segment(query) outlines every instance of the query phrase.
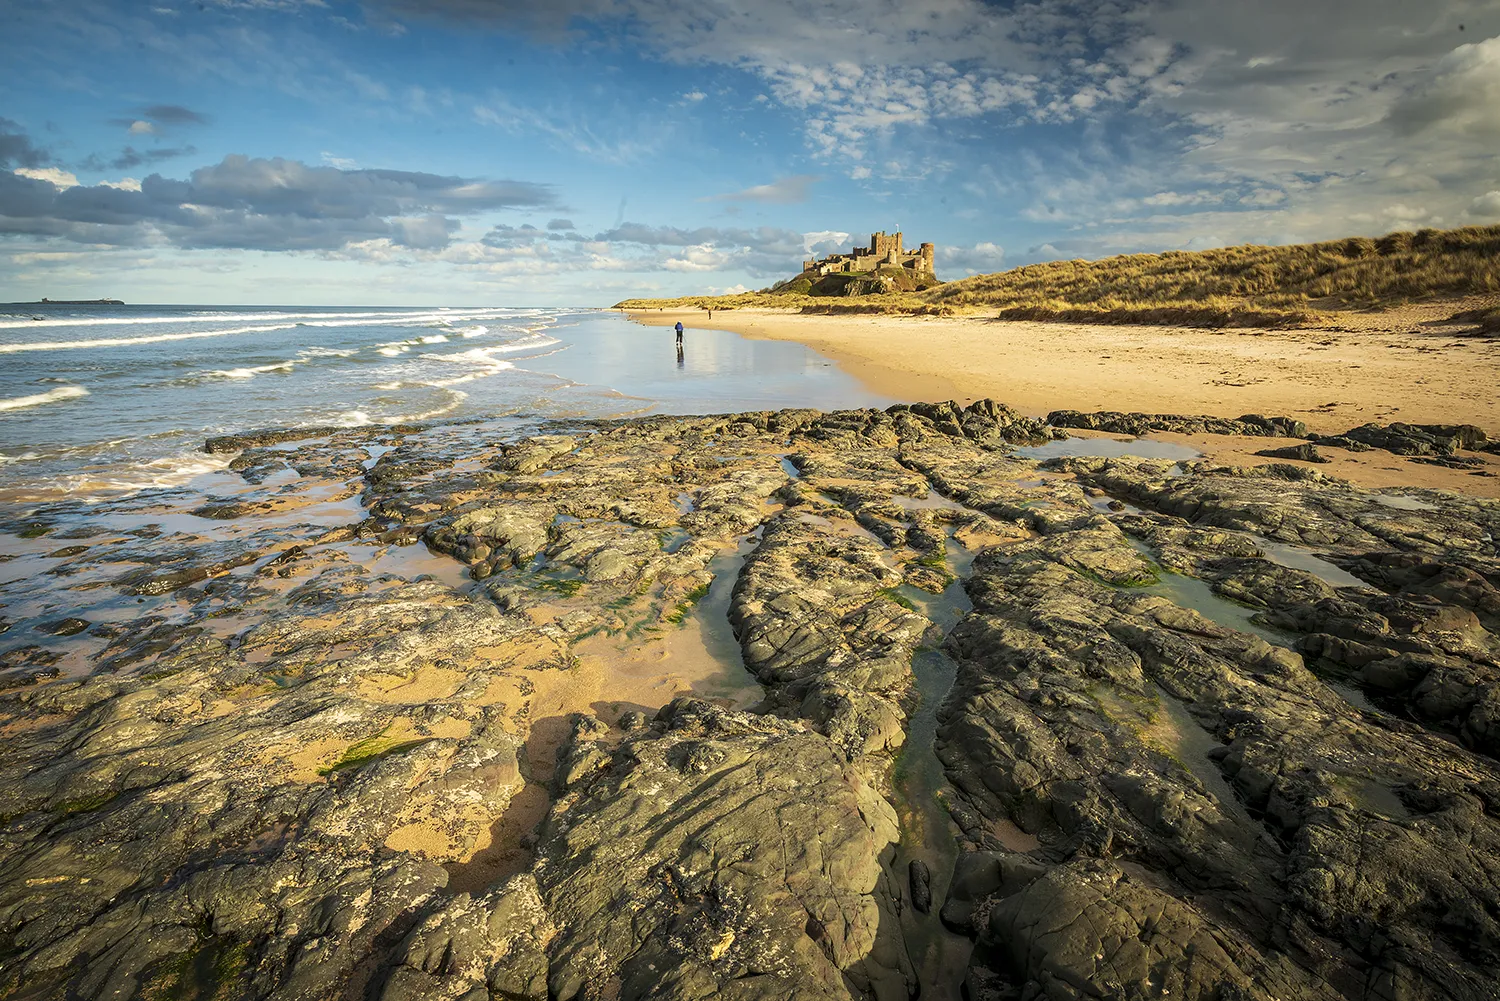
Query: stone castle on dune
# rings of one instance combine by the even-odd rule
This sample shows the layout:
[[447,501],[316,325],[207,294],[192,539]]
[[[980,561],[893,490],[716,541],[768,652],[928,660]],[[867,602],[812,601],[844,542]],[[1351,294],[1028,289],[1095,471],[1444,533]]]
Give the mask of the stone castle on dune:
[[869,247],[854,247],[851,254],[832,254],[820,260],[804,260],[803,273],[811,272],[821,276],[838,273],[872,272],[882,268],[901,268],[930,275],[934,274],[934,244],[922,243],[916,251],[904,251],[902,244],[902,233],[887,234],[882,231],[871,235]]

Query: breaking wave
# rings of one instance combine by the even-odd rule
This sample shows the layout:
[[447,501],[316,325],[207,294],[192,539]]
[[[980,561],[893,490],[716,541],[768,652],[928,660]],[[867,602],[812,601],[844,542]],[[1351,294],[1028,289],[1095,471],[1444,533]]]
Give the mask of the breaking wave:
[[44,393],[8,399],[0,399],[0,411],[18,410],[60,401],[77,398],[89,395],[88,390],[77,386],[64,386]]

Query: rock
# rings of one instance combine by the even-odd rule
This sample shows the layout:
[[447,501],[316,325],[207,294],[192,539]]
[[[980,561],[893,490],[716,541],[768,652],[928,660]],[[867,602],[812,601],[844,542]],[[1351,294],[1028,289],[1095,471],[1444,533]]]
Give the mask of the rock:
[[1440,456],[1413,456],[1408,460],[1415,463],[1433,465],[1448,468],[1469,470],[1482,469],[1485,465],[1485,460],[1478,457],[1438,455]]
[[734,591],[729,612],[748,667],[769,687],[776,702],[817,723],[822,732],[835,739],[852,756],[897,748],[902,742],[905,714],[901,707],[911,683],[910,662],[913,651],[928,627],[929,621],[899,604],[889,593],[903,578],[882,563],[878,546],[860,537],[831,536],[794,516],[781,515],[767,525],[760,545],[748,560]]
[[909,882],[912,905],[918,912],[925,914],[930,911],[932,903],[931,873],[926,863],[915,858],[909,864]]
[[880,879],[879,855],[898,836],[894,811],[848,767],[836,745],[798,723],[724,710],[698,701],[679,699],[661,712],[662,733],[649,732],[604,751],[600,765],[566,790],[542,834],[540,872],[543,898],[559,932],[549,948],[551,997],[591,996],[613,981],[622,997],[700,997],[707,993],[745,998],[848,997],[845,983],[869,983],[879,938],[891,930],[873,893]]
[[1139,437],[1151,432],[1172,432],[1186,434],[1218,434],[1302,438],[1307,436],[1305,423],[1288,417],[1265,417],[1255,414],[1244,415],[1234,420],[1216,417],[1112,412],[1085,413],[1071,410],[1059,410],[1049,414],[1045,423],[1056,428],[1076,428],[1102,431]]
[[92,625],[89,621],[78,617],[67,617],[41,624],[36,627],[38,631],[57,636],[73,636],[86,630]]
[[[1393,726],[1353,708],[1314,677],[1296,653],[1101,574],[1109,547],[1135,552],[1097,527],[1085,524],[979,556],[967,587],[976,609],[947,638],[960,673],[940,720],[939,753],[960,800],[985,819],[965,824],[965,837],[981,843],[990,824],[1014,824],[1039,841],[1025,884],[1005,882],[992,855],[964,856],[943,919],[962,928],[987,915],[974,965],[1063,997],[1086,983],[1117,996],[1328,997],[1358,989],[1373,969],[1384,982],[1443,986],[1441,996],[1479,998],[1485,991],[1474,969],[1448,959],[1457,941],[1500,944],[1500,926],[1487,920],[1449,933],[1421,916],[1433,894],[1462,914],[1489,908],[1491,892],[1468,881],[1485,850],[1468,846],[1471,789],[1492,787],[1492,766],[1413,727]],[[1488,581],[1439,568],[1422,550],[1450,552],[1474,531],[1446,512],[1383,512],[1374,497],[1333,480],[1290,481],[1268,474],[1194,466],[1174,485],[1144,464],[1070,459],[1078,478],[1163,512],[1122,518],[1119,524],[1159,550],[1162,560],[1259,604],[1275,624],[1306,636],[1296,647],[1320,663],[1367,648],[1368,682],[1403,692],[1430,718],[1464,719],[1464,740],[1487,750],[1498,708],[1478,697],[1495,641],[1471,611],[1441,604],[1437,592],[1487,608]],[[1373,533],[1413,551],[1370,564],[1347,562],[1387,588],[1432,586],[1432,604],[1370,588],[1334,588],[1307,571],[1272,564],[1244,531],[1290,526],[1343,547]],[[1355,916],[1375,898],[1382,895],[1381,934]],[[1468,502],[1466,517],[1488,526],[1497,514],[1488,503]],[[1276,510],[1294,495],[1321,509],[1322,516]],[[1479,841],[1500,838],[1500,825],[1485,819]],[[1222,529],[1230,508],[1246,513],[1232,531]],[[1324,956],[1314,973],[1297,956]],[[1373,855],[1365,831],[1383,832]],[[1392,933],[1404,943],[1395,953],[1385,947]]]
[[315,426],[313,427],[268,429],[210,438],[205,442],[204,451],[210,454],[219,454],[241,451],[248,448],[272,445],[333,435],[346,429],[336,426]]
[[[807,411],[551,423],[511,441],[491,423],[305,430],[243,440],[233,466],[245,485],[217,500],[167,493],[98,506],[65,503],[0,522],[0,531],[74,544],[6,608],[1,663],[0,996],[296,998],[901,998],[966,989],[973,998],[1196,997],[1225,999],[1359,997],[1489,998],[1500,948],[1493,870],[1500,798],[1500,504],[1429,491],[1416,512],[1304,466],[1075,458],[1035,463],[1010,448],[1063,433],[982,400],[826,413]],[[887,798],[929,751],[908,734],[910,713],[935,706],[942,804],[904,797],[904,824]],[[897,846],[903,830],[937,831],[952,821],[959,852],[950,879],[943,845]],[[940,929],[936,921],[977,939],[971,964]],[[198,507],[237,515],[212,525],[181,516]],[[1247,416],[1241,434],[1293,427]]]
[[1213,923],[1195,908],[1148,885],[1136,883],[1116,867],[1104,863],[1082,862],[1057,867],[1021,891],[1002,899],[992,912],[982,941],[1004,955],[1017,980],[1037,983],[1043,998],[1102,996],[1126,998],[1167,997],[1190,999],[1232,998],[1259,1001],[1293,998],[1339,998],[1332,988],[1265,956],[1241,940],[1216,934]]
[[1448,455],[1461,448],[1475,449],[1484,447],[1489,440],[1482,430],[1471,425],[1415,425],[1397,422],[1389,425],[1367,423],[1336,436],[1319,439],[1319,444],[1338,447],[1347,447],[1344,442],[1349,441],[1407,456]]
[[1331,461],[1319,453],[1316,446],[1310,443],[1305,443],[1300,445],[1257,451],[1254,455],[1318,463],[1325,463]]

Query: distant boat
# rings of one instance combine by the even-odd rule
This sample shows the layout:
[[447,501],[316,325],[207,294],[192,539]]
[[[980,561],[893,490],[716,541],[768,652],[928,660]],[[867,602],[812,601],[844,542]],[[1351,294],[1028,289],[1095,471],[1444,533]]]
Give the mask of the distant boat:
[[14,303],[10,305],[44,305],[88,306],[92,305],[105,306],[121,306],[125,304],[122,300],[112,299],[80,300],[51,300],[45,297],[37,302]]

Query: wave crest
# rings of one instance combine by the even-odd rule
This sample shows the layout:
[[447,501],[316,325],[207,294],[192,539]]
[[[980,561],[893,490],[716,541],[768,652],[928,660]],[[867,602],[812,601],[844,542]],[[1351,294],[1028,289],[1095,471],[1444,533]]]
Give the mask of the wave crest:
[[88,390],[78,386],[65,386],[43,393],[22,397],[6,399],[0,399],[0,411],[18,410],[85,396],[89,395]]

